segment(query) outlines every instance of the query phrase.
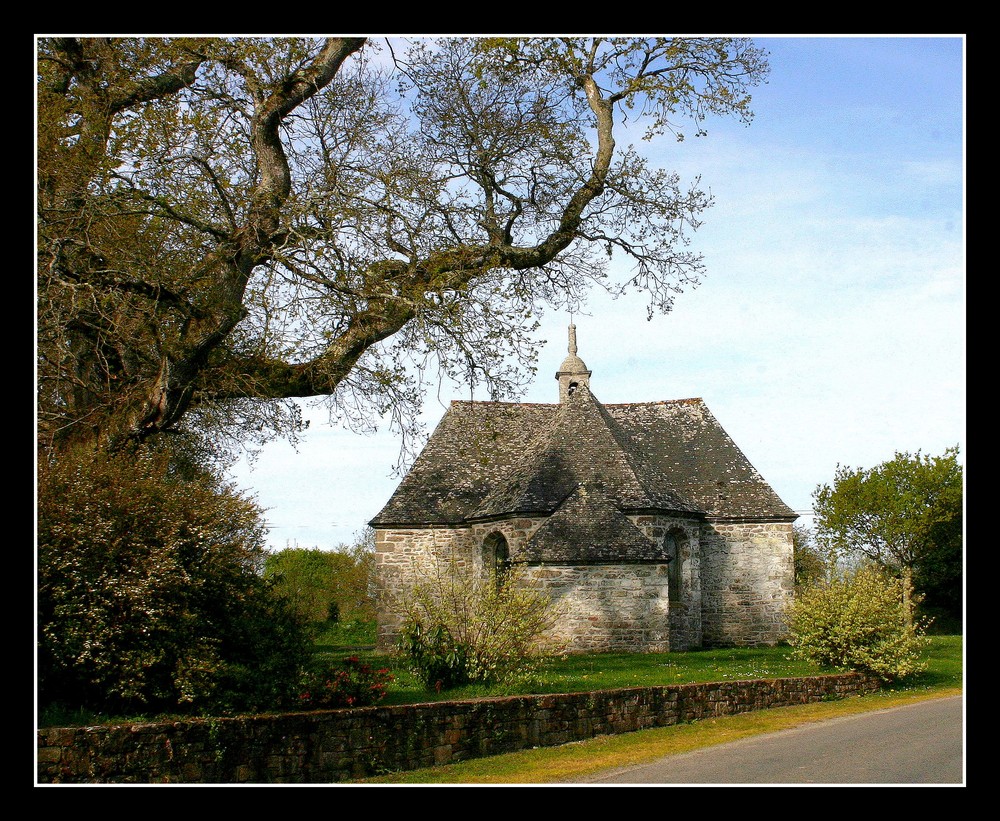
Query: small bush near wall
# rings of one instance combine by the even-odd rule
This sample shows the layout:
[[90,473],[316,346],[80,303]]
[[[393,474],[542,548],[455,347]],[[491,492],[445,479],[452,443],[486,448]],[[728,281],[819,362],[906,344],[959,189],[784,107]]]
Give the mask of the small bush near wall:
[[368,706],[379,703],[385,697],[388,686],[394,678],[387,668],[376,668],[352,655],[338,663],[322,662],[306,670],[300,684],[299,707],[318,709]]

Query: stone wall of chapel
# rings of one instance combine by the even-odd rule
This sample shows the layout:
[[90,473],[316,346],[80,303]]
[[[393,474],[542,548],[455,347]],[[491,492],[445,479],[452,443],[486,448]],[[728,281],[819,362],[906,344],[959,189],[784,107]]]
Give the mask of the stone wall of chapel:
[[501,532],[507,540],[512,561],[516,561],[521,548],[542,523],[543,519],[518,518],[499,522],[477,524],[470,527],[448,528],[444,527],[426,528],[376,529],[376,574],[379,593],[377,605],[378,613],[377,650],[387,653],[395,648],[405,616],[399,602],[405,600],[408,591],[419,578],[430,578],[437,573],[436,567],[448,568],[453,561],[458,568],[472,568],[476,574],[484,573],[482,546],[487,536],[495,532]]
[[465,536],[470,542],[470,547],[478,558],[482,555],[479,549],[486,537],[495,532],[501,533],[507,541],[512,562],[516,563],[521,556],[524,546],[534,533],[547,519],[543,517],[518,517],[506,520],[483,523],[477,523],[465,529]]
[[376,529],[375,541],[377,590],[377,651],[390,653],[395,647],[404,618],[404,612],[399,603],[405,599],[416,578],[423,575],[429,576],[436,572],[437,560],[442,557],[447,563],[453,559],[458,565],[464,565],[472,559],[460,546],[457,531],[443,528],[413,528],[409,529]]
[[667,652],[671,649],[669,617],[667,565],[620,565],[600,564],[583,566],[537,565],[526,568],[530,585],[550,595],[557,609],[556,625],[542,639],[550,648],[569,653],[614,652]]
[[[624,565],[540,566],[527,568],[533,584],[551,595],[561,614],[558,628],[547,639],[571,652],[658,652],[686,650],[702,646],[770,646],[785,638],[784,611],[793,594],[792,524],[788,523],[699,523],[694,520],[634,515],[631,520],[650,538],[661,541],[670,529],[678,533],[681,550],[681,599],[670,603],[667,565]],[[376,537],[377,571],[380,585],[378,647],[383,652],[394,649],[403,617],[397,603],[419,575],[432,573],[436,562],[472,568],[483,573],[482,544],[489,534],[500,531],[507,541],[513,563],[527,541],[545,520],[538,518],[518,518],[460,528],[378,530]]]
[[630,519],[646,536],[658,544],[662,544],[667,534],[673,532],[677,538],[680,552],[680,597],[670,602],[670,644],[673,651],[682,651],[698,647],[702,644],[701,601],[702,589],[700,563],[700,545],[701,523],[698,519],[643,515],[631,515]]
[[[666,652],[671,648],[670,625],[679,618],[677,612],[671,613],[667,565],[633,565],[527,566],[528,583],[551,597],[559,613],[558,625],[542,640],[549,646],[568,652]],[[404,615],[398,604],[418,577],[432,575],[436,563],[473,568],[477,574],[485,572],[482,561],[482,545],[488,534],[502,532],[508,543],[511,558],[515,563],[522,548],[545,519],[519,518],[452,529],[443,528],[380,530],[376,532],[376,565],[380,591],[377,648],[386,653],[396,646]],[[684,591],[697,595],[697,531],[687,522],[682,557]],[[689,617],[690,605],[681,612],[682,626],[674,646],[677,650],[700,644],[700,620]],[[650,520],[637,523],[649,535],[677,526],[675,520],[663,522]]]
[[794,574],[791,522],[715,522],[705,524],[701,535],[702,625],[704,646],[759,646],[776,644],[786,637],[784,613],[793,596]]

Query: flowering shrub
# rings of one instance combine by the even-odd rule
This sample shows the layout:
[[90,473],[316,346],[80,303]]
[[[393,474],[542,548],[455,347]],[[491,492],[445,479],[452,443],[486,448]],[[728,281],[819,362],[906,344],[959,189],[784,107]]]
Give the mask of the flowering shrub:
[[39,460],[37,518],[38,697],[42,708],[60,704],[113,714],[171,712],[214,714],[274,709],[294,699],[301,667],[311,658],[311,642],[305,625],[258,572],[265,558],[263,514],[254,502],[206,471],[182,470],[170,455],[146,449],[115,455],[83,447]]
[[466,684],[482,684],[504,688],[525,680],[533,674],[548,652],[541,641],[542,636],[556,621],[558,613],[549,596],[528,586],[520,568],[510,568],[500,582],[494,577],[478,575],[470,569],[453,565],[414,584],[402,606],[406,614],[398,648],[408,660],[411,668],[427,689],[445,690]]
[[900,581],[891,578],[877,568],[864,566],[855,571],[820,582],[799,592],[787,615],[793,657],[816,662],[824,667],[870,673],[886,681],[902,678],[925,668],[919,658],[928,641],[924,635],[926,623],[909,619]]
[[376,704],[385,697],[388,685],[395,679],[386,668],[375,669],[355,656],[344,658],[339,666],[307,670],[302,677],[299,699],[301,706],[309,708],[335,708],[369,706]]

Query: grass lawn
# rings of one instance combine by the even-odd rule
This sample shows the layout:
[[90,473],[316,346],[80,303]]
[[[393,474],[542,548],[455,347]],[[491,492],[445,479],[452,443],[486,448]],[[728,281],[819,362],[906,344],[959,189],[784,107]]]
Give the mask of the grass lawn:
[[[394,679],[382,704],[391,705],[505,695],[584,692],[592,690],[704,682],[814,675],[823,671],[809,663],[791,659],[788,647],[701,650],[667,654],[601,654],[569,656],[552,659],[540,668],[534,678],[513,689],[495,689],[474,685],[438,692],[425,690],[400,657],[374,654],[374,623],[328,623],[318,627],[315,643],[315,653],[333,663],[349,656],[356,656],[378,668],[388,668]],[[932,636],[927,656],[928,670],[869,698],[874,699],[895,697],[912,698],[962,690],[962,636]],[[74,726],[135,720],[150,721],[171,718],[167,716],[104,716],[85,711],[70,711],[55,709],[38,715],[39,726]]]
[[[347,655],[355,655],[374,666],[388,668],[394,677],[383,704],[400,704],[502,695],[585,692],[591,690],[687,683],[816,675],[825,671],[810,663],[790,658],[789,647],[715,649],[663,654],[599,654],[558,657],[547,662],[533,679],[514,689],[499,690],[473,685],[438,693],[424,689],[400,658],[375,654],[370,648],[374,643],[373,625],[324,626],[317,638],[316,653],[334,661]],[[962,636],[932,636],[927,658],[929,669],[909,680],[890,687],[890,691],[917,691],[946,687],[962,687]]]

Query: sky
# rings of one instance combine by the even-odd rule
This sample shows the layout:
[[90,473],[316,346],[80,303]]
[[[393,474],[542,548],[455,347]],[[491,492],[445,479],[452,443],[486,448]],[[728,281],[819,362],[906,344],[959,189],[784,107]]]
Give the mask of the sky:
[[[715,199],[689,248],[704,255],[706,273],[700,285],[676,296],[672,312],[648,320],[642,294],[611,300],[597,293],[574,319],[580,356],[592,372],[591,391],[603,403],[645,402],[700,397],[766,481],[808,526],[815,487],[832,483],[838,465],[869,469],[901,452],[937,455],[956,445],[965,459],[965,39],[955,35],[753,37],[770,53],[770,81],[753,92],[755,118],[749,128],[731,120],[709,120],[707,137],[663,143],[653,159],[688,182],[697,176]],[[326,410],[302,407],[311,424],[296,448],[282,441],[266,445],[253,463],[241,461],[231,477],[267,510],[269,548],[301,547],[331,549],[353,542],[398,486],[399,437],[385,427],[370,436],[327,425]],[[522,399],[529,402],[558,402],[556,371],[567,352],[568,314],[549,312],[542,317],[537,377]],[[427,396],[423,422],[432,431],[452,399],[469,399],[468,390],[446,387],[440,396]]]

